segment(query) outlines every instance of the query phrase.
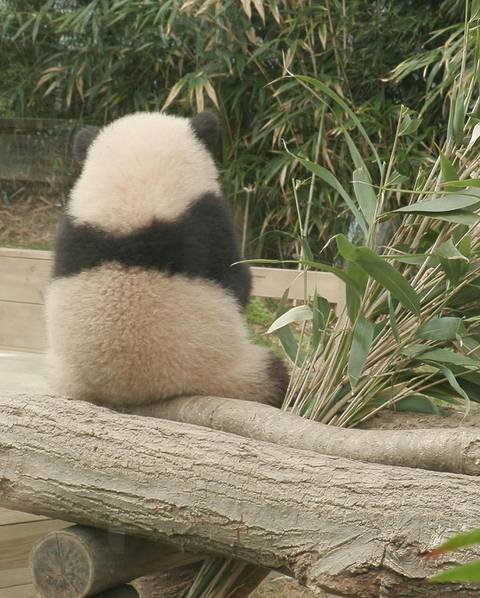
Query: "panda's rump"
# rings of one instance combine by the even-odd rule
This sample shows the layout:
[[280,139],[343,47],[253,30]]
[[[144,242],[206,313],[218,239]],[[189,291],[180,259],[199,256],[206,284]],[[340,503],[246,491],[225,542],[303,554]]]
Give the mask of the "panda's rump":
[[263,351],[249,343],[235,298],[213,282],[179,275],[171,275],[152,269],[129,268],[112,263],[56,280],[51,284],[47,301],[47,325],[57,387],[62,393],[77,398],[108,404],[152,401],[183,394],[202,394],[227,393],[238,377],[248,375],[248,362],[263,368]]

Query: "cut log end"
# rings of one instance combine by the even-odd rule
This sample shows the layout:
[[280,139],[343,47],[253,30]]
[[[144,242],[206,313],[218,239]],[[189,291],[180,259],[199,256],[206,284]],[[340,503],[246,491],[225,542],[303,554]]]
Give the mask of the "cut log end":
[[79,598],[85,596],[91,586],[92,564],[87,551],[80,538],[62,533],[62,530],[50,534],[41,540],[33,547],[31,555],[31,567],[34,586],[41,595],[59,598]]

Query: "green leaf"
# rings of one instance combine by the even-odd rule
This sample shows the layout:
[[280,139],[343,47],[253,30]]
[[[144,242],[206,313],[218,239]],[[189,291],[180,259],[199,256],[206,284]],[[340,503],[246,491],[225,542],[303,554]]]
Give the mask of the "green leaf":
[[379,156],[374,144],[372,142],[360,120],[344,100],[324,83],[310,76],[302,76],[296,75],[295,78],[314,87],[319,90],[331,99],[345,111],[352,120],[367,143],[373,154],[377,163],[380,173],[382,170],[382,164]]
[[429,579],[430,582],[435,583],[458,582],[465,582],[476,583],[480,582],[480,559],[467,564],[459,566],[434,576]]
[[479,362],[469,357],[456,352],[450,349],[444,348],[435,348],[437,349],[430,350],[420,355],[421,360],[424,361],[436,362],[442,365],[447,364],[455,365],[470,368],[479,368],[480,362]]
[[362,301],[368,280],[368,275],[360,266],[353,262],[347,262],[346,269],[349,278],[345,288],[347,313],[352,324],[354,324],[360,311]]
[[417,213],[421,212],[429,215],[432,213],[441,213],[453,211],[475,206],[480,203],[480,195],[474,191],[469,192],[467,191],[461,194],[447,193],[443,197],[431,200],[424,200],[395,210],[395,212]]
[[352,389],[356,386],[365,366],[370,348],[374,337],[375,327],[373,323],[361,316],[357,320],[353,332],[353,336],[347,372]]
[[357,169],[362,168],[364,169],[368,177],[370,182],[371,182],[369,173],[365,163],[359,151],[352,138],[346,129],[343,129],[343,133],[345,137],[353,163]]
[[412,395],[394,403],[394,411],[405,411],[429,414],[441,414],[441,411],[432,399],[424,395]]
[[389,317],[391,329],[393,336],[398,345],[401,343],[395,314],[395,307],[391,293],[389,292],[388,297]]
[[312,342],[314,350],[316,350],[320,341],[320,333],[324,331],[327,327],[332,309],[330,304],[327,299],[319,295],[315,292],[313,299],[313,313]]
[[419,338],[432,341],[451,340],[456,340],[465,336],[468,333],[461,318],[455,317],[436,317],[423,324],[417,329],[416,333]]
[[[280,342],[285,353],[292,363],[296,363],[300,366],[303,362],[305,357],[303,351],[299,349],[298,343],[292,331],[288,326],[284,326],[276,331],[276,335]],[[281,316],[285,311],[285,305],[287,304],[288,300],[289,289],[287,289],[280,300],[277,312],[277,316]]]
[[467,532],[456,535],[448,540],[432,551],[434,555],[456,550],[468,547],[473,545],[480,544],[480,528]]
[[448,158],[444,153],[440,151],[440,157],[442,178],[444,182],[450,181],[454,181],[458,182],[458,174],[455,168]]
[[420,314],[420,300],[415,290],[400,272],[387,263],[385,259],[366,247],[359,247],[357,250],[356,262],[373,278],[386,289],[408,310],[418,315]]
[[[441,166],[442,180],[446,183],[451,181],[459,184],[458,178],[458,174],[455,168],[448,158],[444,153],[440,151],[440,158]],[[449,184],[445,186],[445,191],[454,191],[458,187],[462,188],[460,185],[451,185]],[[463,188],[465,187],[463,184]]]
[[313,173],[330,186],[340,195],[354,215],[365,236],[368,236],[368,230],[364,219],[361,213],[355,204],[341,184],[331,172],[325,168],[305,158],[302,158],[292,153],[293,156],[306,168]]
[[464,210],[458,210],[456,211],[451,211],[443,213],[438,213],[434,214],[426,212],[419,212],[418,215],[421,215],[435,219],[453,223],[456,223],[468,226],[472,226],[476,224],[479,220],[480,216],[470,211]]
[[460,87],[457,94],[455,101],[453,117],[452,124],[452,134],[456,145],[458,146],[462,145],[464,138],[465,110],[465,94],[463,88]]
[[283,327],[295,322],[300,322],[312,319],[313,315],[312,310],[306,305],[301,305],[292,308],[283,314],[274,321],[271,325],[267,331],[267,334],[270,334],[278,330]]
[[451,239],[442,244],[434,253],[434,255],[438,256],[440,263],[448,278],[455,285],[468,270],[469,264],[469,259],[456,248]]
[[446,367],[442,367],[441,370],[446,379],[454,391],[455,390],[465,401],[465,417],[470,411],[470,399],[468,395],[465,391],[459,384],[455,376],[451,370]]
[[343,234],[339,234],[334,237],[339,251],[343,258],[349,261],[355,261],[357,253],[357,247],[350,242],[347,237]]
[[357,168],[353,174],[353,185],[356,198],[362,212],[368,224],[371,225],[374,221],[377,202],[377,197],[371,185],[370,179],[363,168]]
[[450,180],[449,182],[449,186],[453,188],[463,188],[467,187],[480,188],[480,179],[465,179],[463,180]]
[[418,128],[421,123],[421,120],[417,118],[412,118],[413,112],[404,106],[401,106],[401,120],[400,127],[398,135],[400,136],[412,134],[417,131]]

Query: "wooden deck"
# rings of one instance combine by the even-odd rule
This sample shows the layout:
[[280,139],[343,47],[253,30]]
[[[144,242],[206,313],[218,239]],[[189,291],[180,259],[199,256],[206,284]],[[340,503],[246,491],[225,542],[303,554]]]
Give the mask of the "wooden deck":
[[36,594],[31,583],[31,578],[28,564],[29,554],[34,543],[45,534],[53,530],[64,528],[71,524],[42,517],[4,509],[0,508],[0,598],[36,598]]

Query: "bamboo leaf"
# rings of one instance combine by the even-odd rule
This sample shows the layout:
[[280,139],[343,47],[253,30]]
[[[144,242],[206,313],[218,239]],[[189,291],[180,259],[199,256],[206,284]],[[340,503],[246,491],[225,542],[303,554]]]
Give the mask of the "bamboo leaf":
[[394,403],[394,410],[402,412],[403,411],[415,412],[429,414],[441,414],[441,411],[432,399],[424,395],[412,395]]
[[445,364],[453,365],[476,369],[480,366],[480,362],[469,357],[456,352],[451,349],[443,348],[437,348],[432,350],[428,350],[416,356],[417,359],[428,362],[434,362],[442,366]]
[[371,226],[374,220],[377,202],[377,198],[370,181],[370,180],[362,166],[353,172],[353,185],[356,198],[358,203],[367,223]]
[[455,101],[453,117],[452,124],[452,134],[456,145],[458,146],[462,145],[464,137],[465,113],[465,94],[463,88],[459,88]]
[[361,213],[355,204],[341,184],[331,172],[325,168],[304,158],[292,154],[303,166],[313,173],[330,186],[337,191],[337,192],[344,200],[347,205],[354,215],[365,236],[368,236],[368,230],[364,219]]
[[[448,158],[444,153],[440,151],[440,162],[441,166],[442,180],[445,182],[456,181],[454,182],[459,183],[458,178],[458,174],[455,168]],[[454,189],[460,186],[458,185],[450,185],[450,183],[444,187],[448,191],[456,190]],[[465,185],[462,186],[465,187]]]
[[447,552],[457,550],[478,544],[480,544],[480,528],[474,530],[456,535],[448,540],[432,551],[431,555],[433,556]]
[[474,126],[470,140],[468,144],[468,148],[466,149],[471,149],[476,142],[480,137],[480,123],[478,123]]
[[299,322],[312,319],[313,315],[312,310],[306,305],[300,305],[292,308],[283,314],[274,321],[271,325],[267,331],[267,334],[274,332],[283,327],[295,322]]
[[467,564],[459,566],[434,576],[429,579],[430,582],[435,583],[458,582],[465,582],[476,583],[480,582],[480,559]]
[[[442,366],[441,371],[445,377],[452,388],[454,390],[465,400],[465,416],[469,414],[471,405],[469,396],[462,387],[461,387],[451,369]],[[476,366],[478,369],[478,361]]]
[[386,289],[408,310],[418,315],[420,314],[420,301],[416,292],[409,282],[403,277],[401,273],[386,262],[384,258],[376,254],[367,247],[359,247],[357,250],[356,262],[373,278]]
[[460,210],[464,208],[476,206],[480,203],[480,196],[478,192],[473,191],[469,192],[467,191],[461,194],[446,193],[443,197],[431,200],[425,200],[399,208],[395,212],[417,213],[420,212],[430,215],[432,213],[442,213],[451,211]]
[[326,84],[319,80],[309,76],[296,75],[295,78],[314,87],[319,90],[331,99],[345,111],[352,120],[367,143],[375,158],[380,172],[382,171],[382,163],[375,147],[358,117],[343,99],[326,85]]
[[469,187],[480,188],[480,179],[465,179],[463,180],[453,180],[449,181],[449,186],[452,188],[462,188]]
[[464,275],[467,271],[469,266],[469,259],[456,248],[451,239],[450,239],[441,245],[434,253],[434,255],[438,256],[440,263],[449,280],[455,285]]
[[401,343],[400,339],[397,322],[395,314],[395,308],[392,296],[389,292],[388,297],[389,317],[391,329],[393,336],[398,345]]
[[369,351],[374,337],[375,327],[373,323],[361,316],[357,320],[353,332],[353,336],[347,372],[352,389],[356,386],[363,371],[367,360]]
[[418,337],[424,340],[436,341],[447,340],[457,340],[467,335],[467,331],[461,318],[455,317],[437,317],[423,324],[418,328],[416,333]]

